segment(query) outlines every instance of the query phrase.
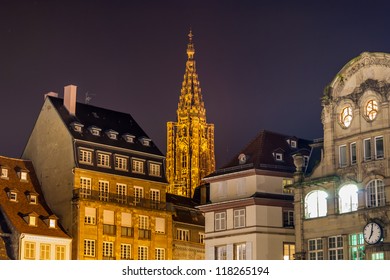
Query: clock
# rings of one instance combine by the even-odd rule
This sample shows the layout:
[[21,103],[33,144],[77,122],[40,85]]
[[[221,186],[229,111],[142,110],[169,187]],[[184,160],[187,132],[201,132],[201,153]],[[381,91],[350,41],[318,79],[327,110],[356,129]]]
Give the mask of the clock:
[[367,223],[363,230],[363,232],[364,240],[370,245],[378,243],[382,238],[383,236],[383,232],[382,228],[378,223],[374,222],[370,222],[368,223]]

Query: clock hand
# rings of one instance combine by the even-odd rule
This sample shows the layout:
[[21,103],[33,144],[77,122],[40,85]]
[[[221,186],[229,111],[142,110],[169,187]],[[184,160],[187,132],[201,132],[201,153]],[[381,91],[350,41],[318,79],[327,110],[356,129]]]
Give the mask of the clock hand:
[[371,239],[371,237],[373,234],[373,223],[371,226],[371,231],[370,235],[368,239]]

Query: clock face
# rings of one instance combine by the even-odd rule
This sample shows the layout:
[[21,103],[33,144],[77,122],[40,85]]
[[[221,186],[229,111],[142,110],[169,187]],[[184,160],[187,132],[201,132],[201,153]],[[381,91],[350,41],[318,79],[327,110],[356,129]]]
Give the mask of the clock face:
[[379,242],[381,240],[382,236],[382,229],[380,225],[374,222],[370,222],[364,227],[363,232],[364,240],[369,244],[375,244]]

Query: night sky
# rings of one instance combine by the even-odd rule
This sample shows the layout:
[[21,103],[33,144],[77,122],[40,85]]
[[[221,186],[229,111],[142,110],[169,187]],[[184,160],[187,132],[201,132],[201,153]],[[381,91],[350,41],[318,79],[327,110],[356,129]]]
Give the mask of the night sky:
[[190,26],[193,31],[198,75],[207,112],[207,122],[215,124],[215,147],[217,167],[223,166],[263,129],[310,139],[323,137],[320,100],[324,88],[349,60],[366,51],[390,52],[390,30],[389,1],[226,1],[137,1],[125,0],[89,1],[85,0],[71,1],[8,1],[0,0],[0,109],[1,123],[0,156],[20,157],[43,103],[44,94],[53,90],[63,97],[63,87],[69,84],[78,85],[78,102],[84,102],[87,95],[92,98],[89,104],[131,114],[165,155],[166,149],[166,121],[176,121],[176,111],[187,58],[186,49]]

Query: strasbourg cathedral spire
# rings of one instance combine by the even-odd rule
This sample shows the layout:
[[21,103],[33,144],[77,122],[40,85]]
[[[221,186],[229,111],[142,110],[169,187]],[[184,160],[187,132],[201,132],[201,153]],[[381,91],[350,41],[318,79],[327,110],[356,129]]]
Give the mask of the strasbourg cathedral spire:
[[177,122],[167,122],[167,153],[166,157],[167,165],[168,192],[171,193],[188,197],[192,197],[194,193],[195,188],[200,185],[201,179],[215,170],[214,141],[214,125],[206,123],[206,111],[202,97],[200,85],[196,71],[196,64],[194,58],[195,51],[193,41],[193,35],[190,29],[189,38],[189,42],[187,46],[187,61],[177,111]]

